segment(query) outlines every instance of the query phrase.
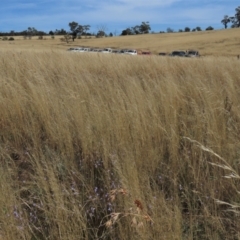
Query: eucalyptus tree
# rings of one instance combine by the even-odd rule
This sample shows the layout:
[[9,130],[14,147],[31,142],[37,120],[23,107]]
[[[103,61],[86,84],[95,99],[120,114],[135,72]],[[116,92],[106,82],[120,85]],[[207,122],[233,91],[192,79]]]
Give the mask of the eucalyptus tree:
[[235,10],[235,14],[233,18],[232,16],[232,22],[235,27],[240,27],[240,6],[238,6]]
[[223,19],[222,18],[221,22],[224,26],[226,30],[228,26],[229,21],[230,23],[231,21],[231,17],[230,19],[228,15],[225,15]]

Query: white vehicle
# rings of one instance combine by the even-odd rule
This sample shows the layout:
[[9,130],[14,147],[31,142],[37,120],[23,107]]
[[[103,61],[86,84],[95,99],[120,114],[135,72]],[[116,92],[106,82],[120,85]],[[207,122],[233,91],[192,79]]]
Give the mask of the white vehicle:
[[125,52],[125,54],[132,55],[137,55],[137,51],[135,50],[129,50]]
[[199,57],[200,56],[198,51],[194,50],[188,50],[187,53],[186,57]]
[[103,49],[102,53],[112,53],[112,49],[110,48],[107,48]]
[[73,52],[84,52],[84,48],[78,47],[80,48],[75,48],[75,51]]

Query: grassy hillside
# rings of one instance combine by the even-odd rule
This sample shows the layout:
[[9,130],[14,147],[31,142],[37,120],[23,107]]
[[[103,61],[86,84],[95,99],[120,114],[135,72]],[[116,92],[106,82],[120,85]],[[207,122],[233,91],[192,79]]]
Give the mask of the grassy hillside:
[[72,46],[108,47],[119,48],[124,48],[147,49],[156,54],[160,52],[170,52],[174,50],[178,50],[197,49],[203,56],[233,56],[235,57],[240,54],[239,45],[240,47],[240,37],[239,39],[240,29],[229,29],[225,30],[208,31],[184,33],[175,33],[155,34],[132,36],[109,37],[101,39],[94,38],[92,39],[76,39],[75,42],[63,43],[60,41],[60,37],[56,37],[53,41],[49,36],[44,40],[38,40],[37,37],[33,37],[32,40],[25,40],[21,37],[16,37],[16,40],[12,42],[6,41],[0,41],[0,49],[27,50],[45,50],[49,49],[54,50],[62,50],[66,51],[66,49]]
[[[238,208],[240,204],[239,192],[240,126],[240,69],[238,60],[225,58],[179,59],[152,57],[140,57],[105,55],[87,55],[69,54],[65,52],[34,52],[26,51],[16,52],[2,51],[0,57],[0,205],[0,239],[107,239],[111,240],[150,239],[239,239],[240,225]],[[107,39],[89,41],[88,46],[95,41],[99,43],[111,40]]]

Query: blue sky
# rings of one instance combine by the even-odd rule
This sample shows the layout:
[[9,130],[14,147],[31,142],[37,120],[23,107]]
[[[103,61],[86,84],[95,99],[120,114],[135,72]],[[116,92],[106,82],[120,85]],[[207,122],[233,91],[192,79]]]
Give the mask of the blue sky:
[[25,30],[29,27],[35,27],[37,30],[48,31],[62,28],[69,31],[68,23],[74,21],[82,25],[90,24],[90,32],[97,32],[98,26],[105,26],[108,32],[113,32],[120,34],[123,29],[141,24],[142,21],[149,21],[152,30],[156,32],[165,31],[169,27],[177,31],[186,27],[194,28],[199,25],[203,30],[210,25],[216,29],[224,28],[221,22],[224,15],[234,16],[235,12],[235,8],[239,5],[236,0],[57,0],[0,0],[0,14],[1,18],[0,23],[0,32],[4,32],[13,30],[17,31],[21,31]]

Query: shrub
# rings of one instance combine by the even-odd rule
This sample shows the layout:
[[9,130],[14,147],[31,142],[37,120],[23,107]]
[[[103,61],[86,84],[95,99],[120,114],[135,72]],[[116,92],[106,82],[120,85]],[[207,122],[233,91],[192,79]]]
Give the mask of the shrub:
[[8,40],[8,37],[5,36],[3,37],[2,38],[3,41]]
[[11,37],[7,40],[11,41],[16,40],[12,37]]
[[206,31],[214,30],[214,28],[210,26],[206,28]]

